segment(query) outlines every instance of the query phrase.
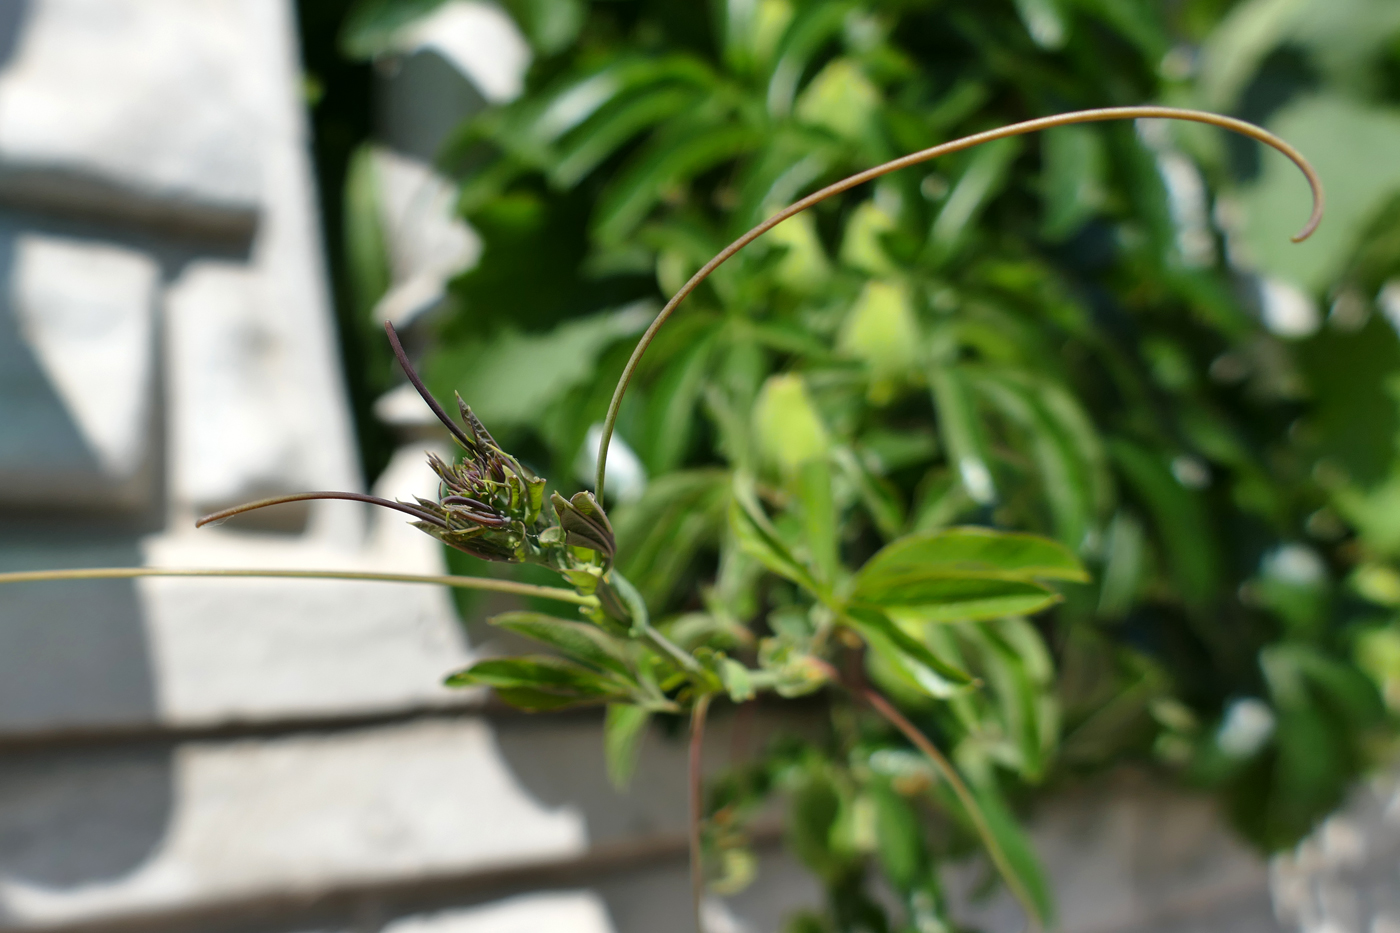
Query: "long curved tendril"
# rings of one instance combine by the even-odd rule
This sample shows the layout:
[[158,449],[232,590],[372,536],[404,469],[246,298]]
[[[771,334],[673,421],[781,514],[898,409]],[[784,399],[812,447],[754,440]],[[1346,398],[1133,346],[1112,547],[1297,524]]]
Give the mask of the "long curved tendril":
[[[204,516],[196,521],[196,528],[243,513],[271,506],[299,501],[334,499],[356,501],[396,510],[438,527],[448,527],[441,517],[411,504],[360,493],[333,491],[316,491],[270,498],[246,503]],[[392,351],[408,379],[439,420],[466,448],[471,449],[473,444],[463,428],[454,422],[432,395],[414,369],[391,322],[385,321],[384,326]]]
[[1312,212],[1303,228],[1291,240],[1300,242],[1312,234],[1322,219],[1324,200],[1322,184],[1311,164],[1290,144],[1262,128],[1241,120],[1197,110],[1158,106],[1129,106],[1085,110],[1028,120],[954,140],[883,163],[832,184],[791,204],[746,232],[709,261],[669,300],[642,336],[621,375],[608,408],[598,452],[595,493],[599,501],[603,501],[607,455],[622,400],[643,354],[675,310],[713,271],[755,239],[791,217],[831,197],[892,172],[996,140],[1073,124],[1131,119],[1176,119],[1214,125],[1249,137],[1280,151],[1300,169],[1309,184],[1313,200]]
[[270,506],[299,501],[335,499],[362,502],[396,510],[411,515],[420,520],[441,527],[448,527],[442,519],[428,511],[409,504],[374,496],[358,493],[334,491],[316,491],[275,497],[242,504],[200,517],[195,524],[196,528],[212,523],[219,522],[236,515]]

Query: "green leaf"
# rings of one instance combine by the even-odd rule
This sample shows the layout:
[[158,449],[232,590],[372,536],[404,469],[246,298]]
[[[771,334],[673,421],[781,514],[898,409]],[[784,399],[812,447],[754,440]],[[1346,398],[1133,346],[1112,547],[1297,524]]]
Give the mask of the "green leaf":
[[940,577],[935,576],[920,580],[910,580],[904,584],[855,598],[863,604],[877,606],[901,624],[916,626],[923,623],[938,623],[1002,618],[1006,616],[1035,614],[1061,601],[1060,595],[1048,587],[1037,583],[1008,579]]
[[593,225],[596,237],[604,244],[620,243],[630,236],[667,192],[682,187],[697,175],[710,170],[747,152],[760,142],[760,137],[747,126],[700,124],[680,138],[658,139],[629,164],[605,192],[594,214]]
[[965,491],[977,504],[986,505],[996,502],[997,492],[989,466],[990,456],[984,429],[973,402],[970,390],[961,374],[949,366],[936,366],[929,369],[928,380],[937,414],[941,438],[956,468]]
[[1057,128],[1045,132],[1042,138],[1043,172],[1041,183],[1043,203],[1042,236],[1052,241],[1064,240],[1074,233],[1104,206],[1107,196],[1107,153],[1101,136],[1094,127],[1080,125]]
[[875,275],[896,275],[898,270],[886,253],[881,242],[882,235],[894,230],[897,226],[894,218],[871,199],[859,204],[847,221],[840,251],[840,259],[846,266]]
[[1064,46],[1068,30],[1064,15],[1060,9],[1057,0],[1015,0],[1015,5],[1028,32],[1037,45],[1046,50],[1058,50]]
[[646,301],[619,310],[568,321],[546,334],[524,334],[508,331],[490,342],[473,342],[440,349],[429,358],[426,368],[430,384],[441,394],[449,394],[454,390],[470,403],[481,419],[495,427],[536,424],[546,408],[592,376],[600,356],[613,342],[642,332],[654,316],[656,308]]
[[1105,544],[1108,559],[1102,574],[1098,612],[1100,618],[1115,619],[1125,616],[1136,599],[1145,569],[1145,533],[1140,522],[1130,513],[1119,511],[1110,525]]
[[1062,545],[1041,537],[976,528],[957,528],[944,531],[909,535],[892,543],[873,556],[856,575],[852,601],[879,607],[900,623],[911,624],[994,618],[1038,612],[1060,600],[1056,592],[1035,580],[1040,577],[1086,583],[1088,577],[1074,555]]
[[839,568],[837,514],[832,492],[831,467],[825,459],[811,459],[801,465],[796,476],[796,490],[801,507],[805,539],[812,564],[819,578],[828,582],[834,581]]
[[799,5],[797,16],[784,35],[777,52],[778,56],[769,79],[765,101],[768,112],[777,117],[787,116],[791,111],[802,77],[808,73],[813,59],[833,37],[840,33],[848,15],[856,4],[848,2],[824,2]]
[[547,656],[490,659],[478,662],[468,669],[450,675],[445,682],[449,687],[491,686],[503,701],[530,711],[545,711],[627,698],[627,691],[622,685],[575,663]]
[[1021,887],[1030,897],[1037,916],[1033,919],[1044,929],[1053,929],[1055,912],[1052,894],[1036,853],[997,789],[987,786],[973,786],[971,790],[990,830]]
[[725,527],[729,500],[730,475],[723,470],[707,469],[667,474],[649,484],[640,499],[617,509],[614,520],[620,567],[646,598],[648,605],[660,611],[683,575],[703,548],[718,541]]
[[871,375],[869,398],[873,404],[882,405],[894,399],[897,387],[916,370],[923,342],[906,287],[898,283],[875,280],[866,284],[843,324],[838,340],[838,347],[842,353],[866,363]]
[[857,593],[870,596],[883,588],[934,578],[983,578],[1005,580],[1055,579],[1083,583],[1090,580],[1081,563],[1067,547],[1050,539],[1034,535],[969,526],[928,533],[912,534],[893,542],[871,557],[857,575]]
[[884,782],[871,784],[867,791],[875,812],[875,832],[880,862],[891,882],[900,890],[909,890],[920,880],[925,868],[926,856],[920,817],[907,802]]
[[1046,690],[1051,675],[1048,654],[1037,633],[1022,619],[1001,619],[989,624],[964,626],[960,632],[963,638],[977,646],[980,663],[977,668],[984,672],[997,706],[1004,730],[1015,747],[1020,776],[1033,781],[1042,777],[1047,763],[1047,753],[1056,740],[1055,730],[1056,722],[1054,702]]
[[786,250],[775,271],[775,279],[790,289],[804,293],[820,290],[830,277],[830,265],[817,232],[815,222],[809,213],[802,213],[787,219],[764,235],[763,239]]
[[535,640],[557,649],[573,659],[603,671],[613,673],[629,680],[633,677],[626,650],[625,643],[592,625],[560,619],[540,613],[519,611],[498,615],[488,620],[491,625]]
[[557,158],[547,171],[551,183],[560,188],[572,188],[639,133],[684,111],[703,99],[703,89],[691,86],[664,85],[629,96],[591,119],[584,127],[560,145]]
[[356,149],[349,161],[345,183],[343,235],[347,261],[347,275],[357,317],[360,321],[373,323],[377,330],[380,322],[371,320],[373,310],[392,284],[392,270],[380,209],[379,183],[375,166],[375,153],[372,146],[365,144]]
[[[584,140],[596,132],[605,137],[610,134],[610,123],[630,104],[659,89],[678,87],[700,89],[713,85],[714,73],[706,64],[689,55],[666,55],[650,57],[622,53],[604,66],[580,75],[569,75],[543,95],[523,100],[512,110],[494,135],[495,140],[517,156],[537,165],[549,162],[553,146],[577,132],[576,144],[586,147]],[[577,151],[566,142],[554,156],[567,162]]]
[[929,696],[945,699],[974,682],[974,678],[965,671],[935,655],[927,645],[912,636],[882,612],[858,607],[848,610],[846,620],[865,640],[871,652],[904,677],[908,683]]
[[1058,539],[1072,547],[1080,547],[1096,520],[1095,464],[1087,463],[1080,457],[1081,449],[1043,406],[1039,388],[1024,384],[1016,378],[977,374],[970,380],[984,397],[1027,434],[1033,455],[1040,474],[1043,494],[1050,504]]
[[824,457],[830,448],[829,435],[813,404],[800,374],[788,373],[769,377],[762,387],[752,413],[752,423],[758,445],[768,461],[780,467],[785,474],[791,474],[806,460]]
[[738,705],[753,699],[756,694],[752,673],[742,664],[730,658],[722,658],[719,669],[720,678],[731,700]]
[[611,704],[607,706],[604,727],[604,743],[606,763],[610,780],[616,789],[623,790],[628,786],[635,771],[641,745],[651,713],[644,708],[626,704]]
[[846,58],[839,58],[830,62],[811,81],[798,99],[795,111],[797,117],[804,122],[826,128],[838,136],[860,140],[873,130],[881,99],[880,91],[866,76],[857,62]]
[[772,571],[816,593],[818,587],[809,570],[799,562],[785,543],[757,500],[754,490],[752,477],[736,471],[729,513],[730,525],[742,550]]
[[930,236],[930,250],[939,261],[950,258],[965,238],[966,231],[986,205],[999,190],[1022,146],[1018,139],[1006,139],[985,144],[973,153],[967,166],[945,201],[933,225]]
[[1216,547],[1200,497],[1179,483],[1162,457],[1126,440],[1118,439],[1110,442],[1109,449],[1131,488],[1150,511],[1181,597],[1189,604],[1200,605],[1213,596],[1219,585],[1220,563],[1217,556]]
[[675,361],[670,364],[651,394],[649,436],[651,440],[647,465],[650,474],[657,475],[675,470],[681,463],[691,442],[695,420],[694,416],[706,373],[711,365],[716,334],[711,332],[703,335]]
[[902,529],[905,521],[905,510],[897,489],[882,477],[874,475],[854,452],[843,446],[833,450],[833,458],[848,480],[854,485],[861,502],[874,521],[881,535],[887,540],[896,537]]

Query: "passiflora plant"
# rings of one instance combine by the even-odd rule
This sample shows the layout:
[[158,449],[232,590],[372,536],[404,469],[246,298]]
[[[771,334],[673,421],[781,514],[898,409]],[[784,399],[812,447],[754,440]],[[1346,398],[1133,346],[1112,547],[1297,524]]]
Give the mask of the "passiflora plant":
[[[390,324],[384,325],[392,348],[407,376],[460,447],[458,460],[429,459],[441,482],[438,498],[401,503],[348,492],[312,492],[251,503],[203,517],[200,525],[287,502],[323,497],[364,501],[408,514],[416,527],[459,552],[488,561],[538,565],[561,575],[565,588],[486,578],[287,571],[210,571],[127,568],[6,574],[0,582],[170,575],[353,577],[503,591],[574,605],[570,616],[511,611],[490,623],[539,642],[548,653],[484,659],[447,678],[451,686],[490,686],[503,701],[531,712],[605,703],[608,760],[615,777],[625,781],[642,731],[654,713],[689,717],[691,737],[691,842],[697,928],[707,874],[721,891],[740,886],[752,875],[743,822],[775,774],[787,773],[795,801],[792,844],[832,892],[830,920],[840,929],[890,929],[890,921],[863,885],[872,824],[885,876],[904,903],[904,929],[947,929],[946,907],[915,801],[926,797],[979,844],[1033,922],[1049,926],[1053,912],[1045,882],[997,787],[995,765],[1033,776],[1042,770],[1055,728],[1037,697],[1049,678],[1049,658],[1030,617],[1065,598],[1063,588],[1090,581],[1075,550],[1051,538],[970,525],[923,530],[888,521],[880,480],[848,450],[830,443],[803,379],[793,374],[768,379],[758,402],[765,457],[736,456],[718,493],[730,542],[701,611],[653,623],[646,599],[620,569],[627,560],[603,504],[610,440],[629,385],[644,355],[687,296],[744,247],[822,201],[891,173],[959,151],[1041,130],[1099,121],[1157,118],[1213,124],[1271,145],[1297,164],[1313,187],[1313,214],[1296,240],[1309,235],[1322,217],[1322,190],[1308,162],[1287,143],[1248,123],[1207,113],[1166,107],[1122,107],[1071,113],[1000,127],[904,156],[838,181],[768,216],[698,269],[651,322],[625,366],[610,402],[598,452],[594,492],[546,496],[548,483],[504,450],[459,395],[460,422],[450,417],[417,376]],[[708,709],[717,696],[742,705],[762,696],[792,699],[824,690],[840,691],[871,710],[914,749],[853,726],[844,762],[789,749],[755,772],[731,776],[703,801],[698,758]],[[863,295],[849,345],[901,353],[899,302],[877,290]],[[858,500],[871,512],[886,542],[873,550],[843,535],[843,513]],[[957,766],[899,706],[960,736]],[[753,584],[763,575],[772,580],[774,609],[754,631]],[[642,539],[634,564],[664,561]],[[819,917],[795,919],[796,929],[825,929]],[[946,426],[949,444],[976,425]],[[868,392],[888,392],[876,378]]]

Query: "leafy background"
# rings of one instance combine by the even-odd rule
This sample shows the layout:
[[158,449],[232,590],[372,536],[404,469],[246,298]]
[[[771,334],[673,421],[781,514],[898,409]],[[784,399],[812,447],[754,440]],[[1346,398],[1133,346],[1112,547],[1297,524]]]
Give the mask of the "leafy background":
[[[1041,882],[1011,815],[1045,788],[1129,761],[1219,795],[1237,829],[1265,851],[1290,845],[1336,804],[1350,781],[1390,754],[1400,696],[1400,466],[1396,459],[1399,290],[1400,245],[1400,7],[1383,0],[1181,0],[1036,0],[974,5],[918,0],[759,0],[682,4],[660,0],[514,0],[506,5],[536,50],[524,96],[462,125],[439,159],[461,182],[460,212],[485,241],[481,263],[458,279],[421,339],[433,388],[461,391],[502,442],[569,493],[588,481],[588,436],[649,313],[724,244],[779,207],[830,181],[893,156],[1004,123],[1078,108],[1154,102],[1216,110],[1269,126],[1313,159],[1329,190],[1328,218],[1307,244],[1288,242],[1307,213],[1306,186],[1282,157],[1208,127],[1127,123],[1068,128],[986,147],[888,177],[789,221],[719,270],[661,334],[624,406],[618,432],[647,476],[610,500],[622,568],[675,639],[743,654],[813,631],[814,605],[746,549],[732,512],[735,473],[754,477],[778,529],[803,560],[842,572],[902,535],[968,524],[1040,532],[1072,548],[1092,571],[1053,611],[929,627],[928,649],[982,676],[984,691],[935,703],[872,656],[868,673],[959,763],[1031,889]],[[833,697],[827,740],[783,743],[711,789],[709,838],[715,884],[733,890],[751,874],[743,821],[771,796],[789,802],[790,846],[831,891],[828,914],[794,919],[793,929],[938,929],[944,907],[935,866],[971,847],[956,806],[900,739]],[[396,26],[436,4],[364,2],[351,9],[306,1],[302,18],[338,19],[344,54],[324,43],[307,59],[329,90],[316,110],[323,182],[339,187],[353,142],[368,131],[344,99]],[[391,384],[368,315],[384,286],[364,250],[377,219],[351,189],[334,211],[337,267],[357,399],[368,400]],[[815,528],[810,496],[825,475],[837,520]],[[889,917],[868,891],[877,876],[901,896]],[[362,417],[371,473],[387,441]]]

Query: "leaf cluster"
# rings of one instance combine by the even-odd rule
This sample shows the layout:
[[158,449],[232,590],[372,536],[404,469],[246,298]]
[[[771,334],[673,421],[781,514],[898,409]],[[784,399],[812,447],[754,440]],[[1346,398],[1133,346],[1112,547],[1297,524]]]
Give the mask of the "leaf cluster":
[[[1077,107],[1158,101],[1211,107],[1275,125],[1341,185],[1341,216],[1328,216],[1318,253],[1286,253],[1303,201],[1278,165],[1200,128],[1110,125],[1054,129],[1032,145],[1009,139],[857,189],[777,227],[709,278],[644,360],[618,426],[651,478],[639,500],[613,510],[617,566],[661,636],[699,664],[702,674],[646,641],[657,689],[680,707],[712,689],[742,704],[765,690],[786,697],[821,688],[852,664],[952,755],[1009,861],[1019,845],[1010,804],[1034,785],[1126,761],[1146,762],[1223,796],[1237,825],[1263,847],[1287,846],[1339,801],[1345,786],[1389,746],[1400,698],[1400,511],[1394,387],[1400,344],[1376,307],[1400,268],[1400,240],[1383,208],[1400,181],[1369,159],[1394,123],[1400,43],[1381,3],[1323,15],[1323,3],[1141,4],[1117,0],[1038,0],[978,7],[924,0],[771,0],[703,4],[550,1],[511,7],[538,51],[525,96],[464,126],[443,163],[480,166],[462,180],[461,211],[486,239],[484,263],[455,284],[456,308],[440,322],[429,377],[503,414],[501,427],[568,478],[641,326],[628,301],[665,298],[741,231],[816,187],[885,159],[991,126]],[[711,806],[712,870],[735,885],[746,870],[740,815],[777,792],[790,800],[792,847],[829,887],[831,912],[794,929],[936,929],[947,920],[935,870],[968,813],[933,772],[899,783],[896,764],[918,761],[897,731],[868,720],[832,691],[833,741],[777,751],[740,804]],[[550,696],[609,704],[608,746],[619,775],[642,727],[641,660],[623,676],[549,641],[592,679],[550,687]],[[1329,323],[1306,333],[1279,317],[1279,294],[1332,307]],[[539,379],[483,378],[482,362],[507,355],[539,364]],[[866,888],[876,870],[901,896],[903,914],[886,918]],[[1301,46],[1302,77],[1279,63]],[[520,685],[554,670],[518,668]]]

